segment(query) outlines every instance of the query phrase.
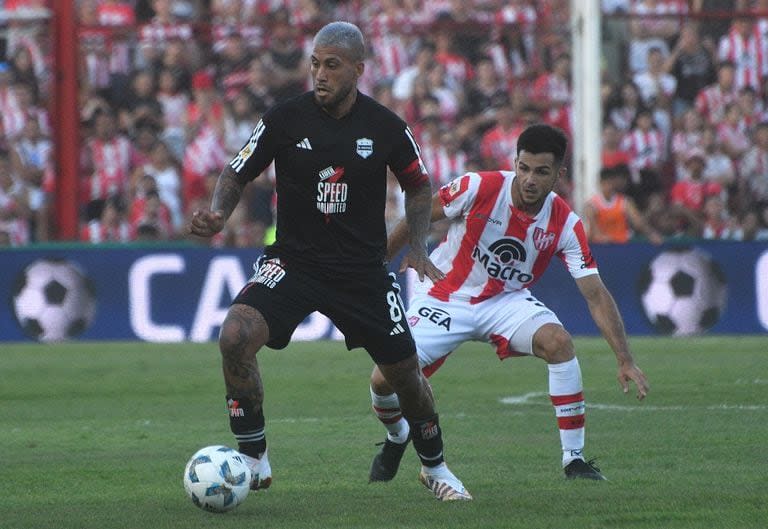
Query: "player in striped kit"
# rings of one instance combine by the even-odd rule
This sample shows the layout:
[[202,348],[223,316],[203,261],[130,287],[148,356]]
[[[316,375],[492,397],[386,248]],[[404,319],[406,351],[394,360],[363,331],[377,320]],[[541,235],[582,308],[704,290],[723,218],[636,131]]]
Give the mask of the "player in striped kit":
[[[626,394],[631,380],[637,387],[637,397],[642,400],[648,392],[647,378],[634,362],[616,303],[601,280],[580,219],[553,190],[557,179],[565,174],[563,162],[568,140],[560,129],[538,123],[527,128],[518,139],[515,172],[499,171],[468,173],[441,188],[433,197],[432,221],[447,218],[452,222],[446,240],[430,254],[431,259],[444,274],[442,278],[417,284],[406,315],[416,342],[420,366],[429,377],[459,345],[469,340],[491,343],[500,358],[533,354],[548,363],[550,396],[557,418],[562,448],[562,463],[566,478],[604,479],[598,468],[583,458],[585,409],[581,374],[572,339],[555,314],[533,296],[529,289],[542,275],[554,255],[563,261],[586,300],[594,320],[617,357],[619,382]],[[394,477],[409,437],[408,424],[401,417],[398,398],[375,368],[370,379],[373,410],[389,432],[381,450],[373,460],[370,481],[388,481]],[[389,237],[388,256],[398,255],[408,237],[408,227],[401,221]],[[401,264],[401,273],[410,265],[407,256]]]

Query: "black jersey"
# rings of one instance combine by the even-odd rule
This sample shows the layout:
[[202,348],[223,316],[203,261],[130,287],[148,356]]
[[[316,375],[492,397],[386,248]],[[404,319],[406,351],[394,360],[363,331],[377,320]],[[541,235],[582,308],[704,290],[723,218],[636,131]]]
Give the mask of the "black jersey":
[[230,167],[245,180],[256,178],[274,159],[276,174],[277,208],[276,243],[267,251],[287,259],[313,265],[335,266],[380,264],[385,256],[387,238],[384,212],[386,200],[387,166],[391,169],[404,189],[422,184],[429,177],[419,155],[419,148],[405,122],[385,107],[360,92],[350,112],[340,119],[332,118],[315,102],[313,92],[307,93],[272,107],[255,128],[248,142],[230,163]]

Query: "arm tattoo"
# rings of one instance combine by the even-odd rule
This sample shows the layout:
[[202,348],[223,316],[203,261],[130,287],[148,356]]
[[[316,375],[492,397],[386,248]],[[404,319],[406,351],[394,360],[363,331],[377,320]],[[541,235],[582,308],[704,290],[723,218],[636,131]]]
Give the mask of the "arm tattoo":
[[430,184],[428,180],[424,185],[406,192],[405,207],[406,220],[409,227],[409,243],[412,248],[426,248],[426,240],[430,230],[432,197]]
[[240,200],[245,184],[228,164],[220,174],[215,189],[212,201],[211,211],[223,211],[225,219],[228,219]]

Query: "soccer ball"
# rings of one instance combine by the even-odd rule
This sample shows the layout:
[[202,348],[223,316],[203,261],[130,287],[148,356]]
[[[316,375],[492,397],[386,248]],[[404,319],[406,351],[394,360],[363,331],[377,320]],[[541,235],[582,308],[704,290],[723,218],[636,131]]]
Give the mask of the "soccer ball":
[[681,336],[685,335],[702,334],[716,324],[726,305],[727,291],[726,279],[721,269],[707,253],[695,248],[679,248],[666,251],[656,256],[641,274],[638,284],[641,301],[646,317],[657,332],[661,334]]
[[204,510],[211,512],[222,513],[233,509],[245,500],[250,490],[251,472],[242,456],[232,448],[220,445],[215,445],[202,448],[192,456],[185,467],[183,479],[184,487],[188,495],[194,504]]
[[92,322],[95,314],[96,300],[93,284],[74,263],[61,259],[39,259],[28,265],[16,279],[12,289],[12,307],[14,315],[24,334],[34,339],[45,342],[52,342],[70,339],[82,334]]

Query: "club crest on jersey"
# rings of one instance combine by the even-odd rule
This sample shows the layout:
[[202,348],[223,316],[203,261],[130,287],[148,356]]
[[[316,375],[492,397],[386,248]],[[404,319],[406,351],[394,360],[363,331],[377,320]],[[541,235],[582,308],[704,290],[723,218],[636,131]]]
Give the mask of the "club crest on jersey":
[[357,154],[363,158],[367,158],[373,154],[373,140],[366,138],[358,138],[356,141],[356,150]]
[[536,227],[534,231],[533,237],[534,245],[537,250],[542,251],[549,247],[554,241],[555,237],[555,233],[551,232],[547,232],[540,227]]

